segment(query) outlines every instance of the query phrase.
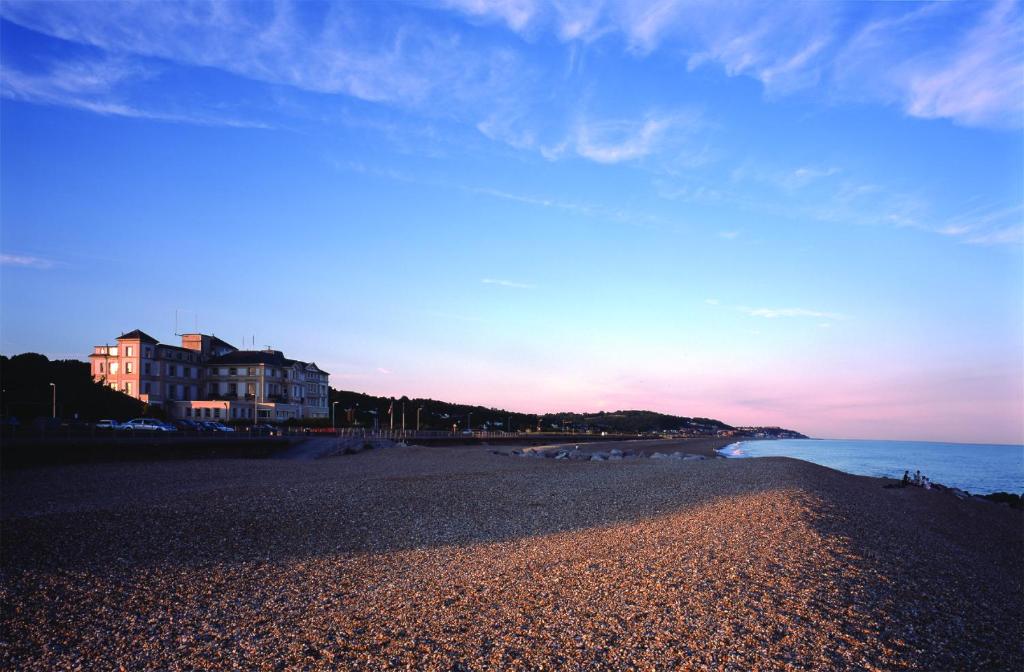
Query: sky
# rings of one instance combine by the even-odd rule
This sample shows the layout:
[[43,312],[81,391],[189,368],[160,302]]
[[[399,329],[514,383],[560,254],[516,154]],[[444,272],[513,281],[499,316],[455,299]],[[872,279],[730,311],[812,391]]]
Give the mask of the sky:
[[531,412],[645,409],[741,424],[782,425],[819,437],[1022,443],[1024,430],[1024,7],[1019,3],[709,3],[657,0],[578,3],[559,0],[315,3],[55,3],[3,0],[0,14],[0,351],[77,358],[135,328],[172,343],[175,329],[213,333],[239,347],[271,347],[329,370],[333,387],[390,396],[428,397]]

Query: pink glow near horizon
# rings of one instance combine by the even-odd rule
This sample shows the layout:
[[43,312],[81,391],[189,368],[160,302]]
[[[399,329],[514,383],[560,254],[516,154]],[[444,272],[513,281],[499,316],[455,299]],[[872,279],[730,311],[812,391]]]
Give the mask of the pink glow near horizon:
[[455,369],[450,376],[414,374],[331,379],[333,386],[387,396],[403,394],[530,413],[647,410],[686,416],[712,417],[734,425],[783,426],[815,437],[947,441],[982,443],[1024,443],[1024,392],[1018,384],[1020,378],[1008,372],[957,376],[947,372],[927,374],[848,374],[840,386],[825,377],[776,371],[750,377],[734,371],[724,375],[711,375],[705,370],[696,375],[611,376],[595,372],[577,377],[559,372],[543,374],[498,368],[472,373]]

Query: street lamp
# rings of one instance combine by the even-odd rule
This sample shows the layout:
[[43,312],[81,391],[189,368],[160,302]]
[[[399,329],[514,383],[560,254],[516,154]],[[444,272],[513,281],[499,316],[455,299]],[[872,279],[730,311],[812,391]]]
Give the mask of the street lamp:
[[417,409],[416,422],[416,431],[419,432],[420,430],[420,413],[423,409],[423,407],[418,407]]
[[472,428],[471,419],[472,413],[468,411],[467,428],[470,432],[472,432]]
[[52,418],[56,419],[56,386],[54,382],[48,383],[52,389]]
[[339,402],[335,400],[332,404],[331,408],[332,428],[336,432],[336,406]]

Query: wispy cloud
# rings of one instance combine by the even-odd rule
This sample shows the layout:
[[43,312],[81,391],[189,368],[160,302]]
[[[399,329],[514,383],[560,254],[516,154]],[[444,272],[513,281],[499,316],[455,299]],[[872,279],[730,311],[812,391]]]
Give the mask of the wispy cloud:
[[684,151],[683,142],[703,126],[700,114],[690,110],[681,110],[670,113],[650,112],[639,118],[600,119],[584,118],[577,121],[566,138],[555,144],[538,147],[547,159],[555,160],[571,153],[598,163],[613,164],[635,160],[669,150]]
[[780,308],[752,307],[741,305],[723,305],[720,300],[713,298],[707,298],[703,301],[706,304],[740,312],[749,316],[768,319],[789,318],[810,318],[824,320],[841,321],[849,319],[849,316],[838,312],[794,307]]
[[501,279],[484,278],[480,281],[484,284],[493,285],[510,288],[521,289],[535,289],[536,285],[519,282],[517,282]]
[[540,3],[535,0],[443,0],[440,5],[463,12],[471,16],[502,21],[512,30],[518,32],[527,29],[538,10]]
[[243,128],[270,128],[266,123],[229,117],[219,114],[192,110],[183,113],[167,110],[159,110],[143,107],[125,100],[124,89],[129,85],[156,76],[155,71],[138,63],[119,58],[105,58],[96,60],[82,60],[52,63],[49,70],[35,73],[27,73],[9,65],[0,70],[0,95],[6,98],[40,104],[74,108],[108,116],[115,116],[210,126],[223,126]]
[[789,191],[800,189],[820,180],[839,174],[841,170],[834,166],[800,166],[796,168],[781,169],[773,166],[759,166],[747,161],[733,170],[731,176],[734,181],[748,180],[773,186],[777,188]]
[[[898,104],[910,116],[925,118],[945,118],[969,126],[1020,128],[1024,122],[1024,51],[1019,47],[1024,41],[1024,21],[1020,4],[1009,0],[991,3],[931,3],[906,11],[895,12],[867,23],[850,39],[835,60],[833,71],[836,91],[843,96]],[[935,39],[937,29],[946,35],[940,42]],[[957,25],[950,36],[949,25]]]
[[503,21],[513,32],[534,33],[546,25],[562,41],[591,42],[612,32],[623,36],[630,52],[642,57],[662,49],[682,54],[689,70],[716,65],[728,75],[750,77],[760,82],[770,97],[816,88],[827,95],[898,104],[907,115],[924,118],[945,118],[969,126],[1021,127],[1024,120],[1024,25],[1020,3],[1009,0],[987,3],[882,3],[868,7],[855,3],[792,3],[768,6],[757,3],[722,4],[679,0],[602,3],[512,1],[491,3],[474,0],[451,0],[450,4],[473,16]]
[[734,240],[740,235],[738,231],[721,231],[718,235],[722,238],[728,240]]
[[575,151],[581,156],[600,163],[616,163],[642,157],[650,154],[671,124],[669,119],[650,117],[640,122],[618,121],[609,121],[594,123],[583,122],[576,127],[574,142]]
[[847,316],[840,313],[823,311],[800,308],[753,308],[742,306],[736,306],[737,310],[754,317],[760,317],[769,319],[784,318],[815,318],[820,319],[843,320],[848,319]]
[[35,256],[19,254],[2,253],[0,256],[0,265],[7,266],[37,269],[38,270],[45,270],[53,268],[57,263],[52,260]]
[[521,77],[524,69],[512,50],[463,41],[458,33],[440,29],[416,19],[416,14],[401,14],[401,20],[379,21],[355,8],[330,7],[314,21],[300,9],[300,3],[284,1],[268,5],[199,2],[195,4],[122,2],[106,5],[101,12],[93,3],[14,2],[4,3],[4,18],[33,30],[117,54],[162,59],[191,66],[214,68],[252,80],[316,93],[343,94],[366,101],[410,107],[424,111],[437,110],[436,100],[444,100],[446,112],[479,108]]

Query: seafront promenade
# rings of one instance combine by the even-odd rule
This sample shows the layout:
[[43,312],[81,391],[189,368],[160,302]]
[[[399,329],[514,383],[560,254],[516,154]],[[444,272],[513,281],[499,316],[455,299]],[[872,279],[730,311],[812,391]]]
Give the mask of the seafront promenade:
[[921,489],[886,489],[880,479],[851,476],[789,458],[675,461],[636,458],[612,462],[518,458],[486,446],[429,447],[397,446],[320,460],[199,460],[78,465],[4,470],[2,485],[4,607],[0,663],[6,669],[42,670],[86,668],[99,659],[127,669],[602,669],[1018,669],[1024,660],[1021,635],[1024,534],[1019,510]]

